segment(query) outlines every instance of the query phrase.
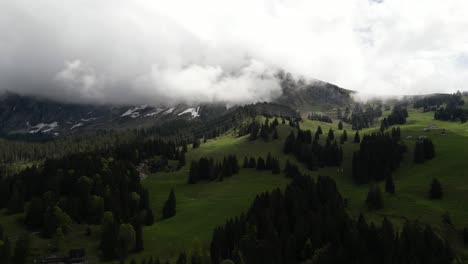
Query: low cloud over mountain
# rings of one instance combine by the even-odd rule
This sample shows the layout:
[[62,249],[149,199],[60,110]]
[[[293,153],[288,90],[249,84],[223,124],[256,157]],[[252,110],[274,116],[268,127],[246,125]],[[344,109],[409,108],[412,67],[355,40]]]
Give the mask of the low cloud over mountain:
[[41,95],[61,100],[78,102],[135,103],[217,102],[240,103],[270,100],[281,95],[281,89],[274,75],[280,68],[296,76],[327,81],[346,88],[368,93],[409,94],[452,91],[465,88],[468,81],[468,34],[462,34],[468,25],[468,2],[463,0],[446,1],[430,0],[424,2],[399,0],[315,1],[221,1],[209,0],[195,1],[91,0],[70,1],[56,0],[17,0],[0,2],[0,91],[8,90],[21,93]]

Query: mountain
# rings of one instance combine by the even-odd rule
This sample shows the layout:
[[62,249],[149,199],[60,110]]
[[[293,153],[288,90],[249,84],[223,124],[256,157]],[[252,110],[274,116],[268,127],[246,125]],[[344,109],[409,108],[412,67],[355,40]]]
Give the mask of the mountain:
[[[179,104],[174,106],[154,105],[99,105],[56,102],[48,99],[32,96],[25,96],[12,93],[6,93],[0,97],[0,136],[11,138],[23,137],[41,139],[46,139],[73,134],[89,130],[119,130],[123,129],[152,127],[169,121],[178,120],[208,121],[224,117],[228,113],[236,110],[239,106],[229,108],[223,104],[207,104],[193,105]],[[281,96],[272,102],[257,103],[249,106],[249,111],[253,111],[258,114],[272,114],[282,116],[294,116],[298,114],[296,110],[307,111],[317,111],[347,104],[352,101],[351,96],[352,92],[331,84],[323,82],[306,83],[300,80],[296,81],[287,76],[280,79],[283,92]]]
[[289,74],[279,74],[278,78],[281,80],[282,95],[274,101],[277,103],[286,105],[294,109],[304,111],[318,111],[330,109],[338,106],[341,107],[349,104],[353,101],[352,96],[355,92],[355,91],[345,89],[326,82],[315,80],[314,81],[296,80]]
[[180,119],[192,120],[193,119],[208,119],[222,114],[228,110],[224,105],[198,105],[190,106],[182,104],[174,106],[133,105],[125,106],[80,104],[62,103],[42,98],[31,96],[24,96],[8,93],[0,97],[0,135],[9,136],[21,134],[33,137],[54,137],[71,134],[87,130],[106,129],[115,129],[138,128],[148,127],[171,120]]

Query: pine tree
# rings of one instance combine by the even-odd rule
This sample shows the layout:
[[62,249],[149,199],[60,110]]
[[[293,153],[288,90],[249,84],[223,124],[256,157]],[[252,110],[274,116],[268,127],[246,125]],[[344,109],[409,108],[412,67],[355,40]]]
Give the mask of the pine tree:
[[393,194],[395,193],[395,186],[394,184],[392,175],[390,173],[390,175],[386,177],[385,190],[387,192]]
[[101,233],[100,248],[102,252],[105,259],[112,259],[116,257],[117,235],[117,231],[118,227],[116,225],[113,214],[112,212],[105,212],[103,218],[101,229]]
[[187,264],[187,257],[185,253],[180,253],[180,254],[176,262],[176,264]]
[[371,186],[366,199],[366,203],[370,211],[371,210],[377,210],[383,208],[383,201],[379,186]]
[[273,139],[278,139],[279,138],[278,133],[276,126],[275,126],[273,130],[273,137],[272,135]]
[[176,212],[176,200],[175,196],[174,189],[171,189],[170,193],[167,200],[164,205],[163,210],[163,218],[166,219],[175,216]]
[[178,164],[179,168],[183,167],[183,165],[184,167],[186,162],[185,155],[183,152],[179,154],[179,160]]
[[153,212],[150,208],[146,210],[145,219],[145,224],[148,226],[152,225],[154,222],[154,217]]
[[249,164],[247,156],[244,156],[243,167],[244,168],[249,168]]
[[294,145],[295,141],[295,136],[293,131],[292,130],[288,136],[285,141],[283,150],[285,154],[289,154],[289,153],[293,152]]
[[359,131],[356,131],[354,138],[354,143],[360,143],[361,139],[360,138]]
[[338,126],[338,130],[343,130],[343,125],[342,121],[339,121]]
[[254,157],[251,157],[249,160],[249,168],[256,168],[256,161]]
[[318,126],[317,131],[318,134],[321,135],[323,134],[321,127],[322,126]]
[[200,145],[200,139],[196,138],[197,139],[194,139],[192,146],[194,149],[199,147]]
[[424,159],[429,160],[434,158],[435,156],[434,144],[433,143],[430,139],[424,139],[423,141],[424,155]]
[[265,170],[265,165],[266,167],[264,159],[261,157],[259,157],[257,161],[257,168],[255,169],[260,170]]
[[189,172],[188,183],[190,184],[194,184],[198,181],[200,177],[199,172],[199,167],[197,162],[192,160]]
[[418,141],[417,141],[415,145],[414,152],[414,162],[417,163],[423,163],[424,161],[424,146],[422,142]]
[[25,264],[27,259],[27,256],[29,252],[30,248],[30,239],[28,234],[24,235],[22,235],[16,242],[14,250],[13,261],[14,264]]
[[327,140],[333,141],[334,139],[334,134],[332,129],[330,128],[328,133]]
[[433,179],[432,183],[431,181],[431,185],[429,195],[430,199],[441,199],[443,195],[443,191],[441,183],[436,179]]

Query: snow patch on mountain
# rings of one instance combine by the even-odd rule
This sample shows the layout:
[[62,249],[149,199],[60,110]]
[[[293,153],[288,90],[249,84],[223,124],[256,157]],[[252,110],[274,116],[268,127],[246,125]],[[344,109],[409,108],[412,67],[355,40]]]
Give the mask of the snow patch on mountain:
[[74,125],[69,129],[72,130],[75,128],[79,127],[83,125],[83,123],[78,123]]
[[157,115],[167,109],[168,108],[156,108],[155,110],[151,112],[146,114],[145,116],[148,117],[153,117]]
[[187,113],[190,113],[192,117],[192,119],[200,116],[199,113],[200,106],[196,107],[198,108],[189,108],[178,114],[180,116]]
[[124,113],[120,116],[122,117],[129,116],[132,118],[136,118],[140,116],[140,113],[138,111],[145,109],[149,106],[147,105],[142,105],[129,109]]
[[87,122],[92,121],[97,119],[99,118],[89,118],[87,119],[81,118],[82,123],[83,122]]
[[32,129],[28,132],[32,134],[40,132],[45,133],[49,132],[56,128],[58,126],[58,122],[55,121],[49,124],[41,123],[40,123],[34,126],[30,126],[28,121],[27,124],[27,125]]
[[164,115],[162,116],[169,114],[173,112],[175,108],[173,107],[174,108],[170,108],[163,112],[161,115]]

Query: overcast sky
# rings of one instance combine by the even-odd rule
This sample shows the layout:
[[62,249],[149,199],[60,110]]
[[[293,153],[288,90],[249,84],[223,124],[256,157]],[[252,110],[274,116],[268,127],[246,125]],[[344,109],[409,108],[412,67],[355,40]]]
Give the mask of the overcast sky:
[[64,100],[92,102],[139,103],[157,103],[225,101],[235,103],[269,100],[280,94],[280,89],[273,75],[280,68],[299,76],[331,82],[345,88],[373,94],[417,94],[468,90],[468,0],[387,0],[381,1],[359,0],[231,0],[165,0],[0,0],[0,91],[8,90],[22,93],[42,95]]

